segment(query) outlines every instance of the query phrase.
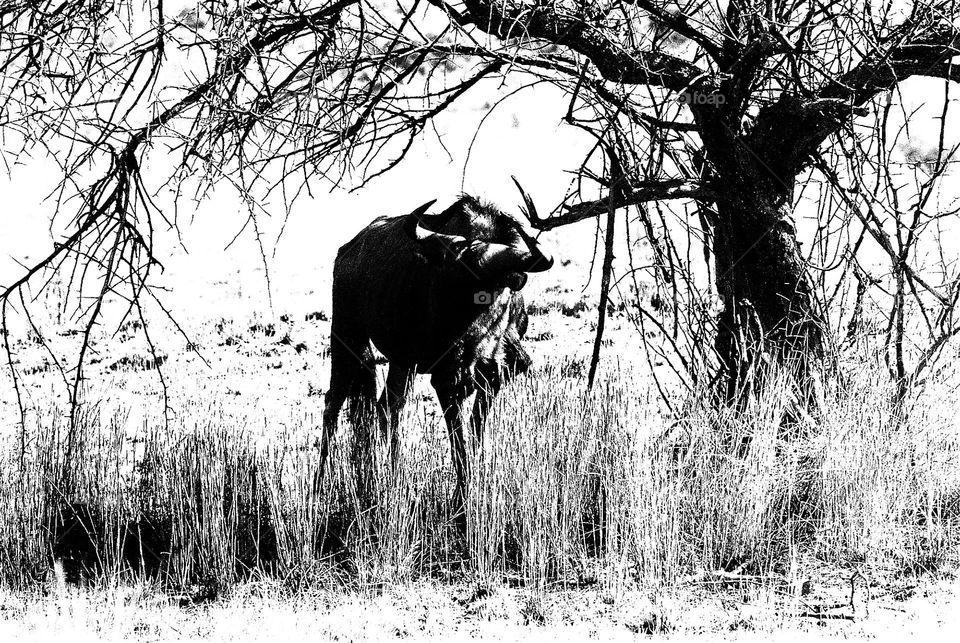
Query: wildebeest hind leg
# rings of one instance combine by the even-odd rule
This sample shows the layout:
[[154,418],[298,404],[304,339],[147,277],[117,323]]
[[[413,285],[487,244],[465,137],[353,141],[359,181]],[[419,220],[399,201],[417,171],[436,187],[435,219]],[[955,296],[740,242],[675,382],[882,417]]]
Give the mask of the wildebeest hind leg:
[[331,336],[331,370],[330,385],[325,395],[325,406],[323,414],[323,427],[320,439],[320,452],[317,476],[322,479],[326,467],[331,442],[336,429],[340,411],[348,396],[354,390],[356,381],[369,366],[362,361],[362,357],[367,350],[367,340],[359,336],[340,333],[333,329]]

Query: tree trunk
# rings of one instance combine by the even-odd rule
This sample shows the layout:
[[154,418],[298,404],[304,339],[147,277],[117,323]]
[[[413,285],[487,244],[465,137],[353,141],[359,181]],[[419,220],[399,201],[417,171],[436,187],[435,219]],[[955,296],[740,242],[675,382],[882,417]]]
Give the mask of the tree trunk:
[[793,185],[761,175],[744,180],[742,174],[737,177],[719,177],[717,184],[723,186],[713,219],[717,288],[725,308],[719,318],[716,346],[723,368],[719,393],[726,403],[740,404],[756,386],[766,367],[774,363],[787,367],[800,383],[808,377],[811,360],[822,353],[823,332],[809,279],[801,255],[792,218]]

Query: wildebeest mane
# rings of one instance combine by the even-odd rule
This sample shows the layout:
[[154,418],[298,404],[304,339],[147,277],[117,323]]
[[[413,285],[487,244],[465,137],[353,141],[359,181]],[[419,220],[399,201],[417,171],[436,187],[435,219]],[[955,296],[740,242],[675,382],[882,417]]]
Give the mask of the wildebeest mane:
[[[509,220],[502,210],[494,204],[466,193],[461,193],[455,202],[431,221],[436,228],[431,228],[446,233],[459,234],[473,240],[478,240],[504,242],[514,241],[511,226],[503,227]],[[428,228],[432,227],[427,223]]]

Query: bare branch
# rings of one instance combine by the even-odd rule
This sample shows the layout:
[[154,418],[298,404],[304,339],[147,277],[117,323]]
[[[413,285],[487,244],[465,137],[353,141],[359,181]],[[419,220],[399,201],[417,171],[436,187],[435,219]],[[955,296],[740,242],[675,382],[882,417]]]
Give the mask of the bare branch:
[[[698,183],[679,180],[667,180],[637,183],[614,199],[613,208],[617,209],[629,206],[652,201],[676,199],[694,199],[700,201],[713,201],[714,195],[712,190]],[[533,225],[540,230],[549,230],[595,217],[610,210],[610,196],[593,201],[582,202],[568,207],[564,214],[537,220]]]

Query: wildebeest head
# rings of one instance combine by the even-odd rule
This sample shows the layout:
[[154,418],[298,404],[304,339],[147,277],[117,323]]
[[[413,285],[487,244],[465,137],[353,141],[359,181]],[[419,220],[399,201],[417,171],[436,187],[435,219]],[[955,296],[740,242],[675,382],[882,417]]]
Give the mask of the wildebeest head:
[[521,289],[527,281],[527,273],[548,270],[553,264],[553,257],[549,250],[534,237],[535,231],[528,222],[538,215],[531,198],[514,178],[523,199],[522,218],[502,211],[493,205],[465,195],[443,212],[436,215],[423,215],[435,201],[424,204],[410,215],[406,231],[416,240],[418,254],[426,261],[441,268],[459,272],[483,285],[494,287],[508,287],[515,291]]

